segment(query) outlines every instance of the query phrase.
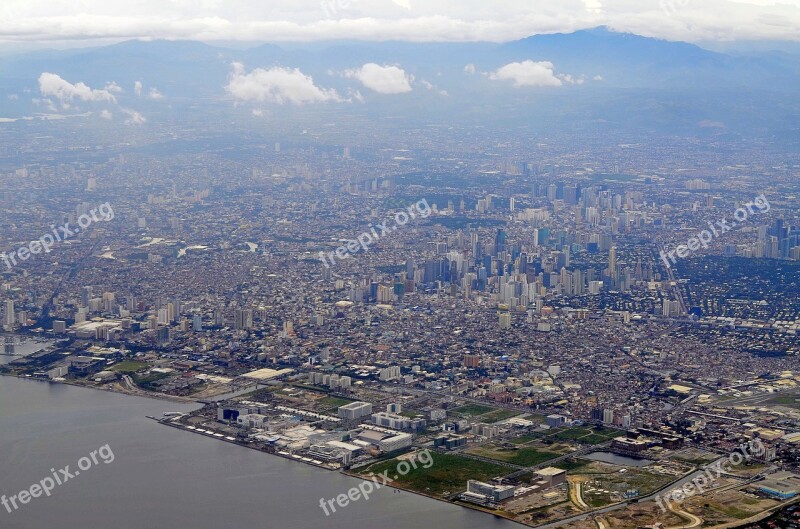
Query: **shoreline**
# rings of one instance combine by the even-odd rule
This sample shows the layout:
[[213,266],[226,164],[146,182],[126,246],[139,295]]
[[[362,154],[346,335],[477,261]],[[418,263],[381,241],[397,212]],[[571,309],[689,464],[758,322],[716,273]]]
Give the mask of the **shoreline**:
[[24,376],[0,372],[0,376],[51,384],[59,384],[72,387],[88,389],[132,397],[136,397],[175,403],[178,404],[195,404],[202,405],[202,402],[188,397],[181,397],[145,392],[143,389],[141,394],[134,392],[130,392],[114,388],[99,387],[73,383],[65,380],[61,381]]
[[[214,433],[202,432],[190,429],[184,425],[169,420],[152,417],[147,417],[159,424],[190,433],[198,434],[208,438],[224,442],[261,453],[282,458],[295,463],[303,463],[318,469],[330,472],[338,472],[348,477],[364,481],[371,481],[363,476],[343,468],[332,468],[307,461],[277,452],[271,452],[259,449],[225,436],[214,435]],[[485,510],[480,507],[439,498],[420,492],[400,487],[390,482],[380,485],[384,487],[388,487],[398,491],[410,493],[425,498],[450,505],[475,511],[510,522],[523,527],[535,527],[496,513]]]
[[[318,469],[333,472],[338,472],[351,478],[368,481],[365,477],[350,470],[342,468],[331,468],[323,464],[318,464],[287,453],[272,452],[253,447],[229,437],[209,430],[203,431],[194,430],[182,424],[171,421],[166,418],[159,419],[152,416],[146,417],[160,424],[190,433],[193,433],[265,454],[279,457],[295,463],[303,463]],[[0,373],[0,376],[5,376],[21,380],[28,380],[51,384],[61,384],[72,387],[96,390],[127,396],[186,405],[193,404],[202,406],[203,402],[186,397],[178,397],[160,394],[150,394],[142,390],[142,394],[121,390],[115,387],[106,388],[72,383],[65,380],[59,381],[16,375],[9,373]],[[562,522],[558,520],[537,525],[530,525],[482,508],[477,505],[443,499],[420,492],[408,489],[389,482],[381,485],[403,492],[414,494],[418,496],[478,512],[516,524],[523,527],[549,527],[556,526]],[[749,524],[764,520],[795,503],[800,502],[800,496],[750,517],[746,520],[734,521],[709,527],[712,529],[741,529]],[[563,519],[564,525],[574,521],[574,516]],[[576,515],[580,517],[592,516],[592,512]],[[598,509],[601,511],[609,506]]]
[[204,436],[212,439],[221,441],[269,455],[277,456],[296,463],[303,463],[316,468],[333,472],[342,470],[339,468],[331,468],[320,464],[316,464],[312,461],[306,461],[300,458],[296,458],[289,455],[285,455],[278,452],[271,452],[250,446],[226,435],[216,433],[209,430],[202,431],[194,430],[184,425],[165,419],[160,419],[150,416],[149,418],[155,421],[159,424],[171,427],[179,430]]

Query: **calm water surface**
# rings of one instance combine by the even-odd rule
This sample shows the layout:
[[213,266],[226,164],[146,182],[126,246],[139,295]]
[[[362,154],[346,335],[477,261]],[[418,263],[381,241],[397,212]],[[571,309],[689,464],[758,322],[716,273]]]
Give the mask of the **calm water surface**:
[[355,479],[160,425],[144,416],[159,416],[165,411],[188,411],[190,406],[35,381],[0,376],[0,495],[13,495],[50,475],[50,470],[70,465],[73,472],[79,459],[108,443],[115,455],[114,463],[95,466],[54,490],[51,497],[38,497],[11,514],[0,505],[0,529],[44,529],[52,526],[67,529],[184,529],[272,528],[389,529],[515,529],[523,526],[472,511],[408,493],[394,493],[392,488],[381,490],[368,500],[355,502],[327,518],[319,506],[320,497],[334,498],[360,482]]

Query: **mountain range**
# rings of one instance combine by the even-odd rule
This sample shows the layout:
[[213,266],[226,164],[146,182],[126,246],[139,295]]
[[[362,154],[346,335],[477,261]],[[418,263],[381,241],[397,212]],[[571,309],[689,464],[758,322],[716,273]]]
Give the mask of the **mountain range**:
[[[244,51],[192,41],[129,41],[103,47],[29,53],[0,57],[0,116],[15,117],[43,111],[42,100],[51,101],[49,112],[93,106],[94,101],[42,90],[40,78],[47,71],[73,86],[82,83],[91,90],[110,88],[117,103],[146,114],[157,105],[242,102],[257,107],[279,104],[302,106],[313,103],[363,105],[368,112],[377,108],[405,111],[494,114],[509,106],[575,113],[587,112],[587,119],[607,119],[619,112],[649,109],[652,119],[642,116],[642,122],[717,123],[791,131],[799,113],[797,96],[800,91],[800,56],[784,52],[720,53],[682,42],[672,42],[598,28],[567,34],[538,35],[504,44],[488,43],[334,42],[285,46],[267,43]],[[60,105],[53,98],[67,98],[70,104]],[[519,109],[508,115],[520,117]]]

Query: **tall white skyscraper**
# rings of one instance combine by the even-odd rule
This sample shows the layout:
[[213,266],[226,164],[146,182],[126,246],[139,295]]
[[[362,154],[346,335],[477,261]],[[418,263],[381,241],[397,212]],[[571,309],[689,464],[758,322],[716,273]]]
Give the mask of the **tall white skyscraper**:
[[15,304],[13,300],[6,300],[4,306],[4,326],[8,328],[13,328],[15,324]]

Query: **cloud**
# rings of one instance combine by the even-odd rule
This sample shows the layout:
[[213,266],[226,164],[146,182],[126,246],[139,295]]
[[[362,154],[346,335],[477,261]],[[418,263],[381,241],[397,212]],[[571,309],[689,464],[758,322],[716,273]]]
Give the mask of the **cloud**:
[[381,66],[375,63],[368,63],[356,70],[348,70],[344,72],[344,76],[350,78],[354,78],[361,82],[366,88],[382,94],[399,94],[409,92],[413,90],[411,84],[414,78],[398,66]]
[[604,81],[604,77],[600,75],[598,75],[593,78],[594,81],[600,82]]
[[157,88],[154,87],[150,89],[148,96],[151,99],[155,100],[159,100],[164,99],[165,96],[161,93],[160,92]]
[[77,99],[88,102],[107,102],[116,103],[116,99],[110,91],[105,89],[100,90],[91,88],[85,84],[81,82],[73,84],[65,80],[56,74],[45,72],[39,76],[39,87],[42,95],[57,98],[61,103],[63,108],[69,108],[72,100]]
[[431,91],[433,91],[443,96],[449,96],[448,92],[446,90],[440,89],[436,86],[426,80],[421,80],[420,83],[422,86]]
[[596,0],[582,0],[584,4],[586,10],[593,13],[603,13],[603,5],[600,1]]
[[477,72],[476,66],[474,64],[470,63],[471,64],[467,64],[464,68],[464,72],[468,74],[473,75]]
[[134,84],[134,91],[137,96],[141,96],[143,87],[143,85],[140,81],[136,80]]
[[120,110],[129,117],[126,119],[125,123],[131,125],[140,125],[146,123],[146,118],[140,113],[131,109],[123,108],[121,106]]
[[[106,103],[113,105],[127,117],[125,124],[137,125],[144,124],[147,120],[142,114],[134,110],[118,106],[117,98],[112,94],[123,92],[122,88],[114,81],[106,83],[104,89],[94,89],[81,82],[73,84],[55,74],[44,72],[39,76],[39,86],[42,97],[32,99],[33,104],[46,106],[48,110],[54,113],[59,112],[54,100],[60,102],[60,110],[67,110],[72,108],[72,100]],[[103,119],[112,120],[114,116],[110,110],[104,109],[98,115]],[[137,82],[135,88],[141,91],[141,83]]]
[[687,40],[693,42],[766,39],[795,41],[800,23],[800,0],[566,0],[560,3],[549,0],[508,0],[493,2],[482,0],[439,0],[432,2],[413,0],[374,1],[360,0],[324,0],[324,6],[337,5],[336,18],[330,17],[331,9],[321,8],[320,0],[293,0],[289,2],[265,2],[243,1],[231,3],[218,0],[190,0],[126,2],[122,0],[81,0],[79,11],[67,0],[1,0],[0,5],[0,41],[31,42],[56,41],[105,41],[137,38],[168,39],[263,41],[266,35],[272,41],[372,40],[439,41],[481,41],[506,42],[537,34],[568,32],[605,25],[617,30],[673,40]]
[[557,87],[563,85],[563,81],[556,76],[554,72],[554,65],[547,61],[535,62],[531,60],[527,60],[522,62],[516,62],[505,65],[489,75],[489,79],[497,81],[513,81],[515,87]]
[[570,74],[558,74],[556,77],[564,82],[564,83],[574,85],[583,85],[586,80],[586,76],[581,76],[577,78],[574,77]]
[[229,83],[225,88],[228,93],[238,100],[300,105],[333,101],[338,102],[344,101],[334,89],[324,89],[315,85],[312,77],[304,74],[298,69],[275,67],[268,69],[257,68],[246,74],[244,66],[240,63],[232,63],[233,70],[229,78]]

